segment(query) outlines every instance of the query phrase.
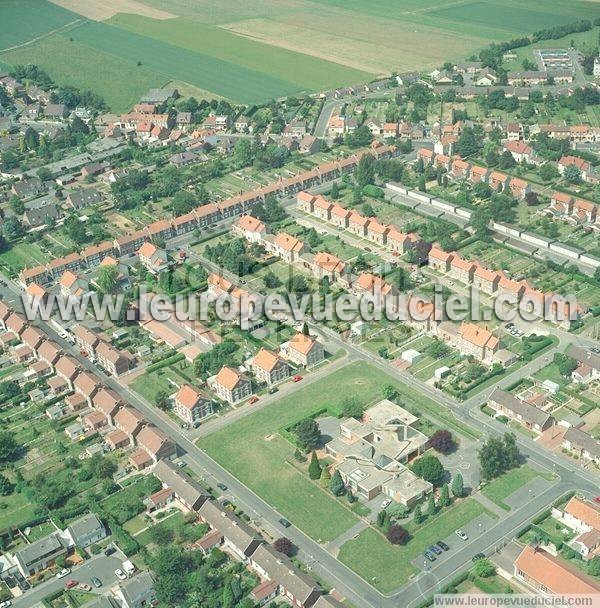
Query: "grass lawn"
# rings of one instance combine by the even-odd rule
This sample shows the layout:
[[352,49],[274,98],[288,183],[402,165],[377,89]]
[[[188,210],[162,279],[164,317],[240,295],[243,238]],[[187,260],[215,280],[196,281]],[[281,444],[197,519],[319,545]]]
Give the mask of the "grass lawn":
[[166,391],[170,394],[176,390],[168,381],[166,375],[159,375],[155,372],[146,372],[137,377],[134,382],[130,385],[132,389],[144,397],[148,401],[154,405],[156,396],[161,391]]
[[466,499],[443,511],[435,518],[418,527],[410,525],[405,526],[413,536],[405,547],[392,546],[381,534],[371,528],[365,530],[355,539],[349,541],[342,546],[337,558],[383,593],[388,593],[404,584],[417,570],[410,562],[433,543],[446,537],[454,530],[463,526],[486,511],[482,505],[473,499]]
[[142,532],[136,536],[136,540],[141,544],[146,546],[152,542],[152,529],[159,527],[173,530],[184,522],[184,516],[181,511],[177,511]]
[[397,387],[404,402],[417,410],[448,415],[438,406],[385,373],[362,362],[355,362],[321,379],[199,441],[198,445],[212,457],[312,538],[326,540],[332,540],[356,522],[355,516],[328,493],[309,480],[285,461],[293,458],[294,447],[279,435],[280,430],[323,408],[335,415],[339,415],[341,402],[348,396],[354,396],[367,405],[381,400],[381,387],[389,383]]
[[554,363],[549,363],[549,364],[534,374],[535,379],[541,382],[548,380],[555,382],[561,386],[566,386],[569,382],[559,371],[557,365]]
[[482,488],[482,494],[494,502],[502,508],[508,511],[510,508],[503,500],[531,480],[540,474],[524,464],[518,468],[512,470],[492,481]]
[[19,493],[15,492],[9,496],[4,496],[0,497],[0,512],[3,527],[19,527],[23,524],[33,519],[36,509],[36,505],[29,502],[27,498]]
[[137,515],[123,524],[123,528],[130,534],[135,535],[145,528],[149,525],[142,515]]

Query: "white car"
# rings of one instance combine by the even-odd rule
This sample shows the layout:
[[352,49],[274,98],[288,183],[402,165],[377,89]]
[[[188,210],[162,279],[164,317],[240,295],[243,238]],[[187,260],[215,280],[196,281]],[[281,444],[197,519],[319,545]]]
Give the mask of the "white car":
[[65,577],[66,576],[71,573],[71,569],[67,568],[64,568],[56,574],[56,578],[60,579]]
[[0,608],[7,608],[12,605],[12,602],[9,600],[4,601],[0,602]]
[[114,572],[117,577],[121,580],[125,580],[127,578],[124,572],[119,568],[117,568]]
[[382,502],[381,507],[382,510],[387,508],[391,503],[391,499],[387,498],[389,499],[386,499]]
[[468,538],[467,534],[463,531],[461,529],[457,529],[455,532],[456,535],[463,540],[465,540],[465,542]]

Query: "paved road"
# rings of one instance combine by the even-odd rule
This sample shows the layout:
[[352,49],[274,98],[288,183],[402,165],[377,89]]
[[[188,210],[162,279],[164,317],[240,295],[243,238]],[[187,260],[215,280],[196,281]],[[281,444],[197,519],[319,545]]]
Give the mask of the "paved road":
[[93,557],[79,566],[73,568],[71,574],[62,579],[53,578],[39,585],[28,591],[22,596],[13,600],[12,604],[16,608],[28,608],[36,604],[52,593],[64,588],[66,580],[73,579],[81,583],[92,585],[91,578],[96,576],[104,584],[99,588],[92,587],[94,593],[105,594],[118,580],[114,572],[116,568],[122,567],[122,562],[125,558],[122,554],[117,553],[110,556],[98,555]]
[[[357,605],[390,608],[398,606],[398,602],[410,606],[437,586],[468,566],[472,555],[504,541],[552,499],[571,489],[595,492],[597,487],[597,479],[585,471],[580,470],[557,455],[549,453],[527,438],[517,437],[521,451],[536,464],[556,473],[560,480],[551,489],[501,521],[479,538],[473,538],[453,559],[439,564],[392,595],[384,596],[327,552],[325,548],[294,527],[285,528],[279,524],[280,514],[195,445],[172,419],[113,378],[104,376],[107,384],[142,412],[144,416],[170,436],[186,454],[186,459],[197,472],[226,484],[233,500],[261,525],[275,535],[286,535],[300,548],[300,559]],[[486,399],[484,393],[461,405],[449,396],[418,380],[361,347],[345,342],[331,330],[319,326],[314,328],[349,353],[349,357],[367,360],[387,373],[397,377],[438,403],[445,406],[459,419],[489,433],[505,432],[505,427],[481,413],[477,407]],[[86,368],[103,375],[91,362],[54,332],[48,324],[43,323],[45,330]],[[20,293],[17,287],[12,285],[0,289],[6,295]],[[227,278],[236,279],[230,272]]]

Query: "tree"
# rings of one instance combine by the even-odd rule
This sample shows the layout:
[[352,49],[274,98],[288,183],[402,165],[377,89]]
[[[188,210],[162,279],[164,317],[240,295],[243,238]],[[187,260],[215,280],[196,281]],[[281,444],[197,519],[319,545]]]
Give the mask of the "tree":
[[399,525],[391,525],[388,530],[386,536],[388,540],[391,544],[398,545],[404,545],[408,542],[410,538],[410,534],[406,529]]
[[361,189],[368,184],[372,184],[374,182],[375,172],[374,166],[375,164],[374,157],[370,154],[364,154],[359,161],[355,174],[356,183]]
[[4,236],[10,240],[14,240],[22,236],[25,231],[21,222],[17,217],[11,216],[4,219],[3,230]]
[[336,469],[331,479],[330,484],[330,490],[334,495],[338,496],[342,496],[346,491],[346,489],[342,478],[340,472]]
[[428,502],[427,513],[428,516],[432,516],[436,514],[437,512],[437,507],[434,494],[433,495],[433,491],[429,496]]
[[96,280],[98,287],[103,294],[112,294],[116,293],[118,284],[119,272],[118,268],[116,264],[102,266],[99,270]]
[[374,210],[371,204],[369,203],[364,203],[362,207],[363,215],[367,217],[373,217],[376,215]]
[[462,132],[456,144],[456,151],[463,157],[467,157],[476,154],[481,148],[483,139],[479,131],[473,127],[465,127]]
[[452,480],[451,487],[452,492],[455,497],[463,497],[465,492],[464,487],[464,483],[462,475],[459,471]]
[[570,378],[571,374],[577,367],[577,363],[576,359],[568,355],[565,355],[561,353],[555,353],[553,358],[553,362],[557,367],[560,374],[566,378]]
[[197,206],[196,199],[194,195],[190,192],[186,190],[181,190],[174,195],[172,201],[172,209],[174,214],[178,216],[183,215],[189,212]]
[[276,539],[273,543],[273,547],[279,552],[289,557],[293,555],[295,551],[295,547],[290,539],[284,537]]
[[270,289],[276,289],[281,285],[281,281],[274,272],[269,271],[263,276],[263,281],[266,287]]
[[8,431],[0,431],[0,463],[10,462],[14,460],[18,457],[21,450],[21,446],[16,441],[12,433]]
[[0,473],[0,495],[5,496],[10,495],[13,491],[13,485],[6,476]]
[[320,480],[321,484],[322,487],[327,488],[330,486],[331,479],[331,475],[328,466],[324,466],[322,469]]
[[456,447],[456,443],[450,431],[444,429],[436,431],[431,437],[429,441],[430,446],[434,448],[438,452],[445,455],[451,453]]
[[389,526],[390,522],[390,516],[388,512],[384,509],[378,512],[377,517],[377,526],[382,530],[387,530]]
[[525,197],[525,201],[528,206],[537,206],[540,202],[539,196],[536,192],[532,191],[526,193]]
[[477,237],[485,239],[489,233],[489,229],[488,227],[491,220],[491,215],[488,209],[482,206],[478,206],[472,213],[470,223]]
[[169,400],[169,396],[168,392],[164,390],[161,390],[156,393],[155,398],[155,405],[160,409],[164,411],[168,409]]
[[294,427],[294,432],[297,438],[300,447],[307,451],[316,449],[321,441],[321,433],[317,423],[313,418],[306,418],[299,423]]
[[511,168],[515,166],[516,162],[513,156],[509,150],[505,150],[500,156],[498,163],[498,167],[502,170],[506,170]]
[[315,480],[320,479],[321,475],[321,467],[315,451],[312,451],[311,460],[308,470],[310,479]]
[[580,184],[582,181],[582,177],[581,170],[575,165],[570,165],[565,168],[563,175],[565,180],[573,184]]
[[338,199],[339,197],[339,187],[336,181],[332,185],[329,196],[333,199]]
[[23,201],[17,196],[12,196],[9,200],[9,205],[14,214],[19,216],[23,215],[25,209],[25,205]]
[[594,556],[588,563],[588,574],[592,575],[593,576],[600,576],[600,556]]
[[474,567],[474,571],[476,575],[482,578],[486,578],[492,576],[496,574],[496,568],[494,564],[490,560],[486,559],[481,559],[476,562]]
[[31,127],[27,127],[24,133],[23,138],[23,145],[25,149],[30,150],[35,150],[38,148],[40,140],[39,134],[36,130]]
[[392,401],[394,401],[398,396],[398,392],[396,388],[392,385],[391,384],[387,384],[382,387],[382,396],[386,399]]
[[448,486],[447,484],[443,484],[441,488],[440,497],[440,501],[439,499],[440,506],[445,507],[449,506],[451,502],[449,492]]
[[302,334],[306,336],[309,336],[310,334],[309,327],[307,321],[304,321],[302,328]]
[[347,397],[342,400],[341,406],[342,412],[345,417],[350,417],[358,419],[361,419],[364,409],[363,405],[358,398],[354,397]]
[[506,432],[503,438],[495,437],[490,437],[478,452],[482,476],[485,480],[489,480],[499,476],[508,470],[518,465],[520,461],[520,456],[514,435]]
[[560,174],[559,174],[558,170],[554,164],[548,162],[540,167],[539,172],[540,176],[542,180],[547,182],[558,178]]
[[420,504],[416,505],[413,514],[413,518],[415,523],[418,524],[422,523],[425,519],[422,513],[422,510]]
[[442,484],[445,473],[444,469],[438,458],[432,455],[426,455],[416,460],[412,465],[411,469],[415,474],[436,486],[438,486]]

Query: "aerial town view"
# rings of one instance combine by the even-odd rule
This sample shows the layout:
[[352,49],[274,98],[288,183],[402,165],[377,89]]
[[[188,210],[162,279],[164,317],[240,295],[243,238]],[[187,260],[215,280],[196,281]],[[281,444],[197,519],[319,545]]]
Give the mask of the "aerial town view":
[[0,608],[277,608],[600,607],[600,0],[0,0]]

